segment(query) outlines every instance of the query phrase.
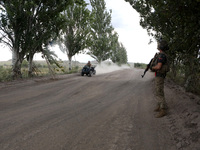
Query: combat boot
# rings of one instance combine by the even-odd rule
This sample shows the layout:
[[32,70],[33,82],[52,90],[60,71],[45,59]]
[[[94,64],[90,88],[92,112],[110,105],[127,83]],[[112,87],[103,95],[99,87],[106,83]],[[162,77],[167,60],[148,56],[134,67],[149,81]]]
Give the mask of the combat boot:
[[160,118],[166,115],[167,115],[166,110],[164,109],[160,109],[160,111],[158,115],[157,114],[156,118]]
[[160,106],[158,105],[154,110],[155,112],[159,112],[160,110]]

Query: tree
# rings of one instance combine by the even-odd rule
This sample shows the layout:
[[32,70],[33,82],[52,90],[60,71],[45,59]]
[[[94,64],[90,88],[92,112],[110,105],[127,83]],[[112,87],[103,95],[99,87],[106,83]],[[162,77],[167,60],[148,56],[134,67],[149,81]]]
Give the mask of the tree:
[[[26,11],[28,20],[26,21],[27,25],[27,30],[25,31],[26,35],[24,40],[26,44],[24,50],[29,61],[29,74],[31,77],[32,71],[32,65],[33,57],[35,53],[39,52],[43,53],[44,51],[47,52],[51,53],[47,47],[49,46],[51,41],[56,38],[59,32],[59,31],[64,24],[64,20],[61,16],[60,13],[64,10],[65,10],[68,4],[69,3],[65,3],[65,1],[49,1],[47,2],[39,2],[31,3]],[[50,59],[52,58],[48,57],[46,58]],[[51,55],[46,55],[49,56]]]
[[126,49],[122,43],[120,43],[120,45],[117,55],[119,58],[118,62],[117,60],[118,64],[122,65],[120,64],[126,64],[128,60],[127,56],[127,52]]
[[111,59],[113,62],[119,64],[117,65],[126,64],[128,60],[127,59],[127,52],[125,48],[122,43],[120,43],[118,48],[116,48],[114,52],[112,57],[111,58]]
[[22,1],[18,1],[18,2],[13,0],[7,1],[5,0],[0,2],[1,13],[0,20],[0,28],[1,38],[0,42],[6,44],[12,51],[12,59],[13,73],[15,77],[21,77],[21,70],[20,70],[24,55],[21,48],[22,42],[23,31],[26,29],[23,23],[23,20],[25,19],[25,15],[24,17],[23,12]]
[[200,43],[199,39],[200,31],[199,29],[200,23],[199,21],[200,15],[199,7],[200,9],[200,4],[199,0],[192,0],[194,1],[184,0],[177,1],[169,0],[160,0],[162,1],[153,0],[149,1],[145,0],[125,0],[130,3],[135,10],[139,13],[141,18],[140,23],[143,28],[146,28],[149,34],[150,35],[157,39],[162,36],[166,40],[169,42],[170,50],[168,54],[171,59],[174,74],[175,76],[177,71],[176,67],[178,64],[184,67],[185,83],[187,91],[193,91],[200,79],[198,77],[200,73],[200,56],[199,58]]
[[92,14],[91,12],[92,19],[91,17],[90,23],[91,29],[89,39],[90,40],[89,45],[89,50],[88,54],[92,57],[98,62],[101,63],[101,62],[110,58],[112,52],[111,47],[111,42],[110,38],[112,34],[113,28],[111,24],[111,11],[109,12],[107,12],[104,0],[90,0],[92,8]]
[[118,65],[125,64],[126,64],[128,60],[127,59],[127,53],[125,48],[122,43],[121,44],[118,40],[118,36],[117,32],[114,32],[114,33],[111,38],[111,42],[112,56],[111,54],[110,59],[115,63],[120,64]]
[[65,11],[66,6],[70,4],[71,0],[65,1],[67,0],[50,0],[46,1],[28,0],[2,0],[0,3],[0,7],[1,11],[0,16],[0,35],[1,33],[0,42],[6,44],[11,49],[12,53],[12,57],[13,77],[21,77],[21,64],[26,55],[28,57],[30,66],[29,68],[30,73],[32,72],[31,67],[33,56],[36,52],[41,51],[41,47],[43,47],[43,44],[48,42],[52,38],[52,34],[54,35],[62,21],[59,15],[64,9]]
[[88,28],[89,23],[90,11],[86,8],[87,4],[85,2],[83,3],[73,3],[73,5],[68,6],[68,7],[65,12],[64,10],[63,16],[65,17],[66,21],[66,25],[62,28],[61,32],[61,36],[59,37],[59,41],[58,41],[60,49],[64,52],[66,52],[68,57],[69,63],[69,70],[73,69],[72,68],[71,64],[72,58],[74,55],[78,53],[86,47],[86,39],[89,32],[89,26]]

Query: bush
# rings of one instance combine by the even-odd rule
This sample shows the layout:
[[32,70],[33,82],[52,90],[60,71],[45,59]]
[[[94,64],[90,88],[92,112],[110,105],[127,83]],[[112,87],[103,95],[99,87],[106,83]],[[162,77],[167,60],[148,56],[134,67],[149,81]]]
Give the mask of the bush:
[[134,67],[136,68],[145,69],[147,66],[147,64],[141,63],[134,63]]
[[7,69],[6,69],[2,66],[0,66],[0,82],[7,81],[13,80],[12,79],[12,69],[11,68]]
[[189,73],[189,76],[188,73],[187,71],[186,73],[185,66],[181,64],[176,64],[176,66],[172,66],[171,69],[171,71],[167,74],[168,78],[169,78],[179,85],[183,87],[184,87],[187,92],[190,92],[200,95],[200,77],[199,79],[200,74],[199,73],[193,74],[195,73]]
[[80,72],[81,68],[78,66],[76,66],[71,68],[73,69],[69,71],[68,70],[67,74],[76,73]]
[[28,61],[24,60],[22,63],[22,67],[27,68],[28,66]]

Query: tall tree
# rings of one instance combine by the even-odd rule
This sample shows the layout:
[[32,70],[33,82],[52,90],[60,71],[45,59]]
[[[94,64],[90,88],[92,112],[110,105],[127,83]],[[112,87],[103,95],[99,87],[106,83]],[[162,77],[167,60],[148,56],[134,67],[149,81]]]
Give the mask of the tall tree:
[[6,44],[12,51],[12,58],[13,72],[14,76],[19,77],[21,77],[21,70],[20,70],[24,55],[21,48],[22,43],[23,32],[26,28],[24,24],[23,25],[23,20],[27,18],[23,15],[23,2],[21,1],[16,1],[12,0],[8,1],[4,0],[2,1],[0,1],[0,7],[1,11],[0,18],[0,30],[1,38],[0,42]]
[[113,62],[119,64],[117,65],[127,64],[128,59],[127,58],[127,52],[125,48],[122,43],[119,43],[118,47],[117,47],[113,53],[112,57],[111,58],[111,59]]
[[59,46],[62,51],[67,53],[69,64],[69,70],[73,69],[72,68],[71,62],[74,55],[78,53],[86,47],[86,39],[88,35],[89,31],[89,23],[90,11],[86,8],[87,4],[84,2],[80,3],[74,3],[67,8],[65,12],[64,10],[63,16],[65,17],[66,21],[66,25],[62,28],[58,43],[59,43]]
[[[200,70],[200,59],[199,55],[200,43],[200,32],[199,28],[200,24],[199,20],[200,16],[200,10],[199,12],[200,4],[200,0],[192,0],[194,1],[186,0],[175,1],[173,0],[160,0],[162,1],[154,0],[149,1],[147,0],[124,0],[129,2],[135,10],[139,13],[141,18],[140,23],[142,27],[146,28],[150,35],[151,35],[157,39],[161,36],[168,41],[170,46],[170,50],[168,54],[172,60],[172,64],[174,72],[177,70],[175,64],[180,63],[181,66],[184,66],[185,71],[183,73],[185,76],[186,89],[193,91],[194,88],[197,82],[198,83],[200,79],[198,78]],[[176,73],[173,74],[176,75]]]
[[92,12],[91,17],[92,15],[91,24],[90,22],[91,28],[90,35],[89,40],[90,38],[89,50],[90,50],[88,54],[95,59],[100,63],[105,60],[106,60],[110,57],[112,53],[111,46],[111,42],[110,37],[112,34],[113,28],[111,24],[111,9],[109,13],[106,9],[105,1],[103,0],[90,0],[92,8]]
[[[64,10],[65,10],[68,4],[69,3],[63,3],[60,1],[49,1],[45,3],[38,2],[40,3],[31,3],[26,11],[28,20],[26,21],[27,25],[27,30],[25,31],[26,35],[24,40],[26,44],[24,48],[24,52],[25,51],[29,61],[29,75],[33,74],[32,73],[32,62],[34,54],[38,52],[44,52],[44,49],[48,50],[47,47],[48,47],[48,43],[52,41],[58,35],[59,31],[64,24],[64,20],[61,16],[60,13]],[[46,57],[49,58],[50,60],[50,57]]]
[[120,45],[119,50],[117,54],[119,57],[118,63],[121,65],[122,64],[127,64],[128,60],[127,55],[127,53],[126,49],[122,43],[120,43]]
[[66,6],[70,4],[71,0],[65,1],[67,0],[51,0],[47,1],[29,0],[2,0],[0,3],[1,14],[0,21],[0,26],[1,42],[9,46],[12,52],[12,57],[13,77],[21,77],[21,64],[26,55],[29,59],[29,68],[33,68],[31,66],[33,56],[36,52],[40,51],[43,44],[48,42],[48,40],[51,40],[52,36],[58,28],[58,24],[62,22],[59,17],[60,12],[65,11]]
[[120,64],[118,65],[125,64],[126,64],[128,60],[127,59],[127,52],[125,48],[122,43],[119,42],[117,31],[116,33],[115,31],[111,38],[111,45],[112,53],[110,57],[111,60],[115,63]]

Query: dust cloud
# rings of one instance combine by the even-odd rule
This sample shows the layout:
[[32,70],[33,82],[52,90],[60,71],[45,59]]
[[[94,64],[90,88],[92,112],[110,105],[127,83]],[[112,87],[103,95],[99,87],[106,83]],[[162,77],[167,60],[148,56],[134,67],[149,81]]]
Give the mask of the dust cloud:
[[127,65],[123,65],[119,66],[118,65],[111,62],[103,62],[100,64],[96,65],[95,70],[96,68],[96,73],[98,74],[102,74],[111,72],[119,70],[127,69],[131,67]]

